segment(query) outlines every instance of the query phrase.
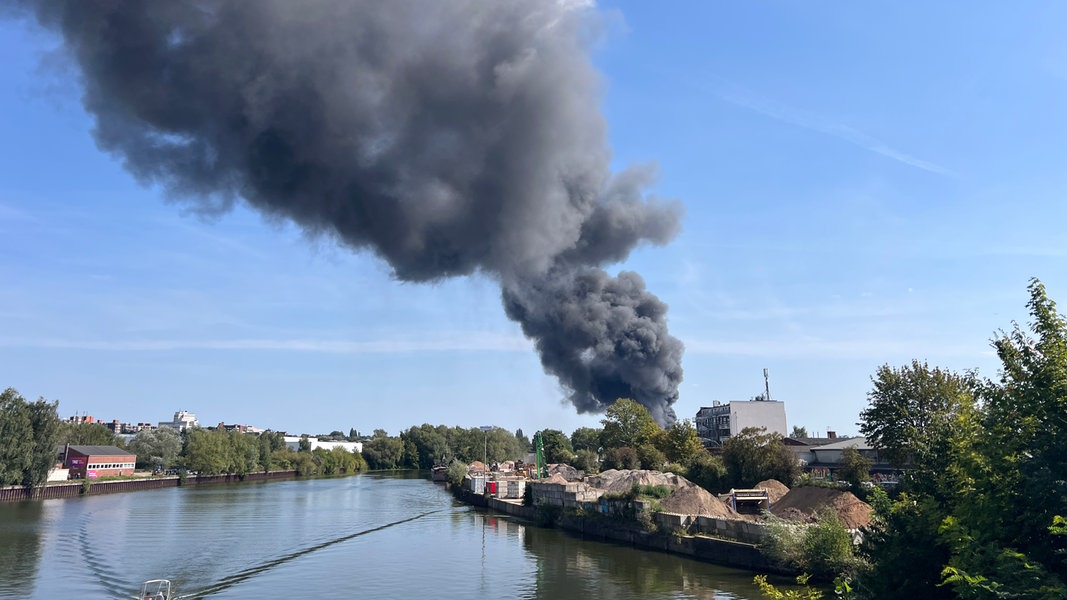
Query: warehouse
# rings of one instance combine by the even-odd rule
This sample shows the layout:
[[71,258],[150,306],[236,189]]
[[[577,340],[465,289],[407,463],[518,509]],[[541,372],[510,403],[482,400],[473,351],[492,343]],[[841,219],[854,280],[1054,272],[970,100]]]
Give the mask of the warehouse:
[[137,456],[117,447],[111,446],[67,445],[65,449],[63,462],[65,467],[69,469],[70,478],[74,479],[85,478],[92,479],[100,477],[133,475]]

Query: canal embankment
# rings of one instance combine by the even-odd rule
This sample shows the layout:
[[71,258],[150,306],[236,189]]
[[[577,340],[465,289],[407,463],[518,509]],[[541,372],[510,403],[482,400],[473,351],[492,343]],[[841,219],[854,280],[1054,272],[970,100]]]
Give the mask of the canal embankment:
[[281,470],[275,471],[250,473],[243,475],[230,474],[206,476],[156,476],[132,479],[108,480],[100,481],[84,480],[56,483],[34,488],[19,486],[9,486],[0,488],[0,502],[14,502],[32,500],[57,499],[167,488],[173,487],[260,481],[269,481],[295,478],[298,474],[293,470]]
[[620,543],[641,549],[670,553],[720,565],[767,573],[795,575],[793,571],[784,569],[760,552],[757,540],[762,539],[763,533],[757,524],[748,521],[656,512],[651,515],[653,530],[646,529],[637,521],[604,514],[595,511],[569,510],[543,504],[527,506],[522,500],[504,499],[455,488],[454,493],[459,500],[470,505],[519,518],[543,526],[555,527],[587,539]]

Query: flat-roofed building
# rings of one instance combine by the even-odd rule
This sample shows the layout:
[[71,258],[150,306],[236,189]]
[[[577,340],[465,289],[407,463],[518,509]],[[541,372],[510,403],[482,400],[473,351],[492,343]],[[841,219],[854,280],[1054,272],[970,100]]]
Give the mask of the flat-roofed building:
[[133,475],[136,461],[136,455],[114,446],[68,445],[64,450],[64,465],[69,471],[70,478],[86,478],[90,479],[109,476],[128,476]]
[[720,445],[726,440],[746,428],[763,428],[768,433],[777,433],[785,437],[787,433],[786,417],[784,403],[780,401],[755,399],[748,401],[733,401],[722,403],[715,401],[711,407],[701,407],[696,414],[695,424],[699,437],[709,441],[715,445]]

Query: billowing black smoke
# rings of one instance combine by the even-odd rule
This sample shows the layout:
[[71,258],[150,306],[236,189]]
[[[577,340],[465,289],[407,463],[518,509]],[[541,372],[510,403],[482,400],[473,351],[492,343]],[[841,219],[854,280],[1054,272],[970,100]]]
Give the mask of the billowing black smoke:
[[84,105],[95,117],[95,139],[143,182],[162,184],[174,198],[206,211],[223,210],[240,199],[271,216],[291,219],[312,233],[328,235],[357,250],[369,249],[388,262],[399,280],[425,281],[478,272],[501,281],[505,309],[537,344],[545,370],[559,378],[579,412],[600,411],[618,397],[631,397],[647,406],[660,423],[671,422],[680,379],[682,344],[666,332],[665,307],[632,272],[612,278],[598,266],[623,260],[638,243],[666,243],[677,232],[680,208],[646,196],[647,173],[639,168],[611,174],[604,122],[598,110],[599,82],[588,60],[586,42],[596,26],[595,13],[571,1],[243,0],[221,1],[23,0],[41,24],[62,33],[67,51],[83,72]]

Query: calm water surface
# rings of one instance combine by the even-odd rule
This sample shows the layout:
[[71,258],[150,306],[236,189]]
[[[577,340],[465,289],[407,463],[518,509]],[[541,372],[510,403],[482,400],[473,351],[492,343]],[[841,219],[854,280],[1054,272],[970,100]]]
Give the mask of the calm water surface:
[[617,545],[583,540],[559,531],[531,526],[456,503],[442,487],[412,475],[369,475],[335,479],[289,481],[157,490],[74,499],[0,505],[0,598],[83,599],[131,598],[147,578],[171,578],[179,594],[194,598],[530,598],[558,600],[685,598],[759,599],[750,573]]

